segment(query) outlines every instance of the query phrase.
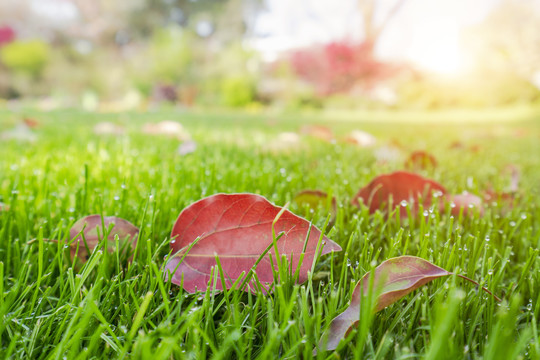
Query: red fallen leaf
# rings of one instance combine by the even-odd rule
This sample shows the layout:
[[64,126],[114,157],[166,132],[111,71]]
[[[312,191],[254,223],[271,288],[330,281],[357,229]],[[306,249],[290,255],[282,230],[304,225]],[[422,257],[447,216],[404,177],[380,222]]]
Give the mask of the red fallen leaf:
[[[414,173],[403,171],[398,171],[393,173],[381,175],[375,178],[355,195],[351,202],[355,206],[360,207],[360,201],[369,206],[370,213],[374,213],[376,210],[389,207],[392,209],[405,201],[410,205],[412,214],[417,214],[420,200],[424,207],[429,207],[432,202],[432,198],[435,191],[441,195],[446,194],[446,190],[441,184]],[[405,207],[401,206],[399,210],[401,217],[407,217],[407,211]]]
[[478,153],[481,149],[481,146],[477,144],[472,144],[474,145],[466,146],[464,143],[457,141],[454,142],[449,145],[450,150],[451,149],[458,150],[468,150],[474,153]]
[[421,169],[434,168],[437,166],[437,162],[434,156],[424,151],[416,151],[411,153],[409,157],[405,163],[405,167],[409,169]]
[[329,202],[329,195],[325,192],[318,190],[304,190],[299,192],[294,196],[293,200],[298,206],[303,208],[306,207],[315,210],[320,207],[325,209],[326,211],[330,212],[331,216],[330,223],[334,223],[337,212],[337,202],[334,196]]
[[[453,274],[423,259],[412,256],[403,256],[389,259],[380,264],[375,270],[373,282],[373,292],[377,293],[375,311],[379,311],[395,302],[422,286],[435,279]],[[330,326],[323,335],[319,344],[319,349],[330,350],[336,349],[340,341],[347,336],[353,326],[359,322],[361,298],[369,293],[369,281],[370,275],[368,271],[357,284],[353,292],[349,307],[342,313],[332,320]],[[458,276],[479,286],[475,281],[458,274]],[[498,297],[492,294],[489,290],[481,288],[497,300],[501,301]],[[324,339],[328,340],[324,344]]]
[[[458,217],[462,210],[464,215],[470,215],[477,211],[483,216],[484,211],[481,198],[475,195],[468,193],[464,193],[457,195],[449,195],[445,196],[445,200],[450,203],[451,209],[451,214]],[[445,204],[441,201],[441,212],[443,212]]]
[[[116,248],[115,240],[115,235],[118,235],[120,248],[132,250],[136,245],[139,229],[128,221],[114,216],[104,217],[102,222],[101,215],[90,215],[78,220],[71,228],[70,231],[71,244],[70,242],[70,251],[72,258],[76,256],[83,262],[87,260],[90,254],[99,243],[98,230],[101,237],[104,233],[103,224],[107,230],[111,224],[114,224],[107,237],[109,251],[114,252]],[[86,247],[82,236],[80,234],[82,230],[88,249]]]
[[[231,288],[235,281],[249,272],[259,258],[273,242],[272,227],[275,220],[275,234],[284,234],[276,241],[279,255],[286,255],[294,273],[297,269],[299,258],[303,250],[306,237],[309,230],[309,235],[302,264],[299,270],[298,283],[304,282],[311,267],[321,232],[307,221],[282,208],[272,204],[262,196],[253,194],[217,194],[198,201],[185,208],[180,214],[173,228],[171,235],[172,240],[170,245],[174,255],[169,258],[165,266],[167,281],[170,277],[172,283],[183,286],[187,292],[205,291],[210,280],[212,268],[216,266],[216,256],[218,257],[225,277],[225,285],[227,289]],[[275,262],[275,250],[271,250],[262,259],[255,269],[258,279],[268,292],[266,287],[274,281],[270,260],[270,253]],[[323,236],[322,241],[322,255],[342,249],[338,244]],[[223,284],[219,279],[215,285],[217,289],[223,290]],[[247,286],[252,290],[253,286],[252,282]],[[199,237],[195,245],[191,244]],[[276,220],[281,211],[281,216]]]
[[469,149],[471,152],[476,153],[481,152],[479,151],[483,148],[481,146],[477,144],[474,144],[470,146]]
[[329,142],[334,139],[334,135],[331,129],[327,127],[319,125],[305,125],[300,128],[299,132],[304,135],[308,135],[316,138],[322,140]]
[[30,118],[24,118],[23,121],[29,128],[36,128],[40,126],[40,124],[37,120]]
[[449,146],[450,149],[464,149],[465,147],[465,146],[462,142],[458,141],[453,141]]

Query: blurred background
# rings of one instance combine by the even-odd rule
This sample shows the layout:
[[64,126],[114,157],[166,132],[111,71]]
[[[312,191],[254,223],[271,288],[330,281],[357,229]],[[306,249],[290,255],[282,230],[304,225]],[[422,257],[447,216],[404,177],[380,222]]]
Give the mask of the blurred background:
[[519,105],[540,105],[540,0],[171,0],[1,0],[0,5],[0,106],[6,107],[16,103],[29,103],[41,109],[80,107],[90,111],[111,111],[142,110],[157,106],[260,109],[392,109],[489,108]]

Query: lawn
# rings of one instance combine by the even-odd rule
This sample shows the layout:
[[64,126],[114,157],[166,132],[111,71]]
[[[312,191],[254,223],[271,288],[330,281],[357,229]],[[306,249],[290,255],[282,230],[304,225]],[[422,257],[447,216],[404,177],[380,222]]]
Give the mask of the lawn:
[[[35,143],[1,139],[0,176],[0,202],[10,206],[0,213],[0,358],[33,359],[183,359],[310,358],[332,319],[347,308],[354,286],[363,275],[388,258],[404,255],[419,256],[447,270],[472,278],[504,299],[501,303],[455,275],[435,280],[374,315],[365,311],[358,327],[332,352],[318,351],[316,358],[399,359],[539,359],[540,275],[540,112],[428,113],[419,114],[365,113],[360,115],[187,112],[164,110],[149,113],[99,114],[68,110],[43,113],[29,110],[15,113],[0,110],[0,132],[12,128],[23,115],[39,120]],[[216,193],[257,193],[280,207],[290,202],[288,209],[302,216],[306,211],[290,200],[302,189],[319,189],[337,197],[336,223],[324,229],[329,214],[321,208],[305,216],[343,248],[341,252],[322,256],[306,283],[296,285],[283,279],[271,295],[238,291],[187,293],[180,286],[164,281],[163,264],[169,249],[171,230],[180,211],[197,200]],[[521,170],[518,195],[512,206],[486,204],[484,214],[450,216],[449,212],[434,210],[428,217],[402,219],[353,207],[349,199],[376,176],[402,169],[409,151],[427,150],[437,158],[438,166],[419,173],[443,184],[452,193],[470,192],[481,196],[486,190],[504,191],[511,181],[504,168],[511,163]],[[84,265],[73,264],[64,248],[74,221],[91,214],[121,217],[140,227],[136,255],[131,263],[117,252],[95,251]],[[196,151],[186,155],[177,154],[179,140],[141,132],[145,122],[179,121],[197,143]],[[338,140],[329,143],[306,134],[297,141],[283,141],[282,132],[295,132],[306,123],[330,127]],[[340,141],[356,128],[370,133],[378,139],[375,147],[361,147]],[[127,130],[123,136],[93,134],[95,124],[106,121],[122,125]]]

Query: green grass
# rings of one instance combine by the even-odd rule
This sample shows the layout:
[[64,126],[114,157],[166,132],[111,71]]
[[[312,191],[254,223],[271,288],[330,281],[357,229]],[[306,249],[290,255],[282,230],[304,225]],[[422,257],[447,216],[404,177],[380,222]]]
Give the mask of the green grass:
[[[2,140],[0,154],[0,200],[12,207],[0,215],[0,358],[41,359],[131,358],[136,359],[199,359],[308,358],[331,320],[346,308],[355,284],[365,273],[387,258],[406,254],[422,257],[448,270],[468,276],[505,299],[501,304],[456,276],[435,281],[375,315],[364,314],[360,327],[334,352],[319,352],[317,358],[396,359],[539,359],[540,275],[539,249],[540,245],[540,117],[539,113],[516,114],[490,122],[489,115],[470,115],[482,121],[466,122],[467,113],[459,113],[459,123],[437,122],[438,114],[425,115],[425,122],[406,121],[399,115],[386,114],[384,121],[370,121],[369,113],[356,120],[317,115],[309,116],[187,112],[169,111],[140,114],[94,114],[75,111],[23,112],[42,121],[35,144]],[[287,203],[299,189],[319,189],[336,195],[339,204],[336,224],[325,233],[342,246],[343,252],[321,258],[310,281],[296,286],[284,280],[270,296],[233,291],[189,295],[177,286],[163,281],[162,267],[172,225],[181,210],[198,199],[219,192],[254,192],[279,205]],[[378,164],[373,149],[362,149],[343,143],[331,144],[304,137],[299,149],[268,149],[281,131],[294,131],[308,122],[325,123],[340,137],[356,128],[375,134],[382,145],[395,138],[408,150],[427,149],[437,157],[439,167],[422,173],[440,182],[453,192],[467,191],[479,194],[490,185],[501,191],[510,181],[500,172],[508,162],[519,165],[523,173],[520,204],[504,214],[498,207],[489,207],[484,216],[454,217],[436,212],[421,221],[389,219],[379,213],[370,216],[366,209],[359,211],[349,205],[350,198],[376,175],[402,168],[403,158]],[[96,250],[83,267],[73,267],[62,249],[72,224],[81,217],[95,213],[122,217],[141,227],[136,257],[131,264],[111,253]],[[198,142],[197,152],[183,157],[176,154],[177,141],[139,133],[143,122],[178,119]],[[91,129],[100,120],[123,124],[128,131],[124,137],[95,136]],[[3,111],[0,115],[0,132],[10,127],[22,114]],[[449,145],[456,140],[480,146],[480,151],[450,150]],[[327,214],[320,210],[309,217],[319,228],[324,226]],[[62,239],[58,244],[47,242],[43,238]],[[290,210],[300,213],[293,203]]]

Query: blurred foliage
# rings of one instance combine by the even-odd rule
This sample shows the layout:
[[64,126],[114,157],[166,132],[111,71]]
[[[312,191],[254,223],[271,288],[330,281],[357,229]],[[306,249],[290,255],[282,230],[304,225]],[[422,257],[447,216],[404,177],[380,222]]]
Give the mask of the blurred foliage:
[[255,88],[252,79],[248,76],[233,76],[231,77],[227,77],[222,80],[221,87],[221,92],[224,105],[232,107],[240,107],[248,105],[254,100]]
[[172,26],[155,31],[147,46],[144,51],[140,51],[133,59],[131,63],[131,76],[137,89],[148,96],[152,93],[152,90],[156,84],[178,84],[191,83],[196,76],[195,72],[189,71],[197,57],[198,44],[194,39],[191,33],[182,29],[177,26]]
[[484,107],[491,107],[503,105],[540,103],[540,90],[528,81],[511,73],[495,73],[486,71],[479,74],[470,76],[466,79],[456,79],[452,80],[426,76],[401,82],[398,89],[400,107],[413,107],[425,109],[431,109],[453,107],[469,107],[473,108]]
[[[536,31],[540,15],[527,3],[516,4],[509,0],[502,1],[484,21],[465,31],[465,41],[479,65],[468,75],[451,79],[424,73],[406,64],[382,62],[374,56],[374,47],[387,22],[364,29],[369,36],[362,42],[335,41],[281,53],[274,61],[263,60],[261,55],[248,46],[257,14],[264,6],[263,0],[142,0],[123,2],[73,0],[80,18],[68,28],[37,21],[24,6],[29,0],[2,4],[0,35],[0,98],[53,96],[66,99],[63,103],[68,105],[95,104],[86,108],[99,108],[101,103],[122,102],[142,107],[167,102],[187,106],[222,107],[252,107],[255,103],[287,110],[327,108],[354,110],[386,107],[399,108],[490,107],[520,103],[540,104],[540,32]],[[22,39],[16,31],[22,27],[9,23],[8,9],[20,19],[26,19]],[[374,18],[374,7],[363,7],[360,12],[364,19]],[[391,8],[386,18],[391,18],[396,10]],[[48,40],[23,40],[32,37]],[[377,2],[370,0],[363,3],[372,4]],[[48,29],[41,34],[39,28]]]
[[7,68],[16,72],[36,77],[40,75],[50,58],[50,48],[48,44],[39,40],[32,40],[30,41],[14,41],[3,46],[0,50],[0,60]]
[[317,92],[323,96],[351,91],[357,85],[368,86],[383,79],[390,71],[390,66],[377,60],[373,56],[371,43],[352,43],[345,41],[341,42],[332,42],[323,45],[294,51],[290,60],[293,68],[298,76],[314,86]]

